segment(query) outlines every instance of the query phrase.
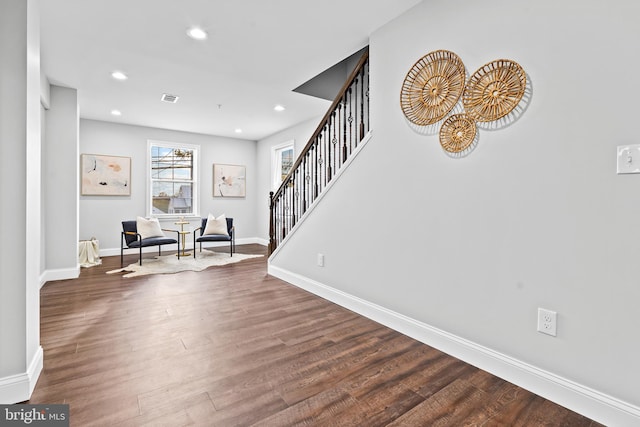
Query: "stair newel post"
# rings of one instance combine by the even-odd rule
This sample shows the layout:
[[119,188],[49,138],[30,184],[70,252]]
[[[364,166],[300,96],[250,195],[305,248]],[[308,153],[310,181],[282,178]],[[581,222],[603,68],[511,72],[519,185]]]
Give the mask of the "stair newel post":
[[269,231],[269,244],[268,248],[269,250],[269,254],[273,253],[275,249],[275,243],[274,220],[274,198],[273,200],[274,193],[272,190],[269,194],[269,206],[270,210]]

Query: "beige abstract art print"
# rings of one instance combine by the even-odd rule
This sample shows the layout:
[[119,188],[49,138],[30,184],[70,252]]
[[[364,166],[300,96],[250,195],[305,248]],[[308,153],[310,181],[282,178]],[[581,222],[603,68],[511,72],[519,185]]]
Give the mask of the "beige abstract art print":
[[81,195],[129,196],[131,193],[131,157],[112,156],[88,154],[81,154]]
[[246,167],[240,165],[218,164],[213,164],[213,197],[246,197]]

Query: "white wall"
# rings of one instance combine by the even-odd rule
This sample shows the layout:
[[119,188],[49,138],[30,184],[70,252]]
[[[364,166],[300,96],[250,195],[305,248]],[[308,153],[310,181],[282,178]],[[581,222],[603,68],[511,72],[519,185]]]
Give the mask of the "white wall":
[[[132,171],[131,196],[80,196],[80,239],[98,238],[102,255],[119,255],[120,241],[121,221],[145,215],[147,144],[148,139],[200,145],[201,215],[206,216],[209,212],[216,216],[225,213],[227,217],[233,217],[236,228],[236,243],[242,243],[244,239],[252,239],[257,235],[256,204],[257,191],[256,142],[227,138],[144,127],[81,119],[80,124],[80,153],[125,156],[132,158]],[[223,199],[212,197],[212,176],[214,163],[246,165],[247,175],[246,198]],[[174,220],[163,221],[163,226],[175,229]],[[193,218],[187,218],[194,226],[200,222]]]
[[[616,145],[640,143],[635,131],[640,88],[636,83],[640,62],[638,54],[640,3],[622,0],[603,2],[592,0],[521,2],[490,0],[484,2],[432,0],[421,4],[371,35],[371,90],[373,139],[306,223],[271,261],[273,266],[392,311],[469,342],[581,388],[640,414],[637,328],[640,323],[639,259],[640,255],[640,175],[616,175]],[[493,59],[508,58],[522,65],[532,82],[533,94],[529,108],[514,125],[497,131],[480,131],[479,147],[467,158],[451,159],[440,150],[437,136],[422,136],[409,127],[398,105],[400,86],[408,70],[421,56],[438,49],[448,49],[460,55],[470,73]],[[541,306],[558,312],[558,336],[554,338],[536,332],[536,311]],[[593,417],[608,417],[594,409],[574,404],[574,408]],[[325,254],[325,268],[315,266],[317,253]]]
[[271,162],[272,148],[292,140],[294,141],[294,156],[297,157],[307,143],[318,126],[322,117],[317,117],[306,121],[259,141],[257,147],[257,163],[258,183],[257,206],[257,235],[261,239],[263,244],[268,244],[269,236],[269,192],[278,190],[271,188],[272,179]]
[[[41,93],[40,98],[41,104],[40,108],[41,132],[41,145],[44,146],[46,135],[46,111],[50,106],[50,84],[45,74],[41,69],[40,82],[40,89]],[[40,261],[40,266],[39,270],[41,277],[41,285],[44,285],[43,277],[46,267],[46,216],[46,205],[45,201],[46,197],[45,191],[41,191],[40,200],[42,209],[41,212],[42,213],[40,221],[41,234]],[[41,182],[40,187],[43,188],[46,181],[46,173],[40,173]]]
[[42,349],[39,344],[39,286],[41,245],[40,241],[41,223],[41,171],[40,59],[39,20],[36,1],[0,1],[0,102],[0,187],[2,191],[2,208],[0,212],[0,235],[5,243],[0,249],[0,404],[15,403],[28,399],[42,369]]
[[79,148],[78,135],[79,115],[77,90],[53,85],[50,89],[50,107],[46,114],[46,127],[42,169],[44,176],[43,185],[46,214],[45,218],[46,242],[46,280],[77,277],[79,273],[78,258],[78,207],[79,187],[78,152]]

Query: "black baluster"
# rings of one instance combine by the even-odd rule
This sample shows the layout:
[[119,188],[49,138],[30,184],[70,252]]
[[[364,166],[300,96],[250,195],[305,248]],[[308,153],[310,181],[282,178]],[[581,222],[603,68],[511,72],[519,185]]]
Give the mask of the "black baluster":
[[302,162],[303,172],[303,196],[302,194],[303,200],[303,213],[305,213],[307,208],[307,188],[309,180],[308,177],[307,164],[308,158],[308,154],[305,154],[304,161]]
[[368,58],[365,64],[367,79],[367,89],[366,93],[367,99],[367,131],[371,131],[370,122],[370,84],[369,65],[369,61]]
[[348,90],[349,100],[349,119],[348,117],[349,125],[349,152],[348,150],[349,155],[352,153],[353,149],[353,114],[353,91],[351,86]]
[[296,181],[295,178],[295,171],[292,175],[291,185],[292,189],[292,208],[291,206],[292,221],[291,228],[295,227],[297,220],[297,205],[296,201],[297,197],[297,194],[295,186]]
[[336,113],[334,109],[330,117],[329,137],[331,141],[329,147],[329,153],[327,165],[328,165],[328,180],[331,181],[333,173],[332,166],[332,157],[335,158],[335,152],[333,157],[331,150],[335,148],[334,142],[333,141],[335,136],[335,132],[331,132],[335,130],[335,122],[334,124],[335,118]]
[[358,135],[358,128],[357,130],[358,122],[357,123],[358,115],[358,109],[359,105],[358,100],[358,93],[359,95],[358,89],[359,79],[357,76],[354,81],[354,86],[353,84],[355,98],[354,103],[354,120],[355,124],[354,131],[354,146],[357,147],[359,142]]
[[347,155],[347,129],[346,125],[347,121],[347,102],[346,93],[343,97],[343,132],[343,153],[341,165],[346,161]]
[[283,240],[285,239],[287,234],[286,229],[286,202],[287,204],[286,198],[287,194],[286,193],[286,185],[282,187],[282,206],[281,211],[282,231],[282,235],[281,239]]
[[319,173],[319,183],[320,193],[324,187],[323,182],[323,146],[322,142],[323,132],[322,130],[318,135],[317,139],[319,156],[317,160],[317,165]]
[[298,174],[298,168],[292,173],[292,186],[294,198],[293,201],[293,226],[295,226],[299,218],[299,199],[298,182],[297,178]]
[[314,153],[314,162],[312,166],[314,170],[314,179],[313,177],[314,183],[313,200],[314,202],[318,195],[318,173],[317,162],[318,158],[317,147],[317,140],[313,144],[312,149]]
[[361,87],[360,104],[361,102],[360,113],[360,134],[359,141],[361,141],[364,137],[364,81],[365,83],[364,74],[364,66],[361,71],[361,80],[362,82]]

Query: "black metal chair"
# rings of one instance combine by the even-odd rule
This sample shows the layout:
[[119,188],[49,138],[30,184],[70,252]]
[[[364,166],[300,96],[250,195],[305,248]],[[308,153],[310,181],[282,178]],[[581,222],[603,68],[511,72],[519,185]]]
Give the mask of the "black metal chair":
[[[235,251],[235,228],[233,224],[233,218],[226,218],[228,235],[220,234],[213,234],[203,235],[207,224],[208,218],[202,218],[201,226],[193,231],[194,241],[194,259],[196,256],[196,243],[199,243],[201,253],[202,249],[202,242],[223,242],[228,241],[230,245],[230,256],[232,256]],[[200,237],[196,237],[199,230]]]
[[123,265],[123,257],[124,249],[139,249],[139,264],[142,265],[142,247],[158,246],[158,255],[161,255],[161,246],[167,244],[178,244],[178,259],[180,256],[179,232],[175,230],[164,230],[162,231],[177,232],[178,239],[169,238],[164,236],[160,237],[151,237],[143,239],[137,231],[137,220],[129,220],[127,221],[122,221],[123,230],[121,233],[121,268]]

